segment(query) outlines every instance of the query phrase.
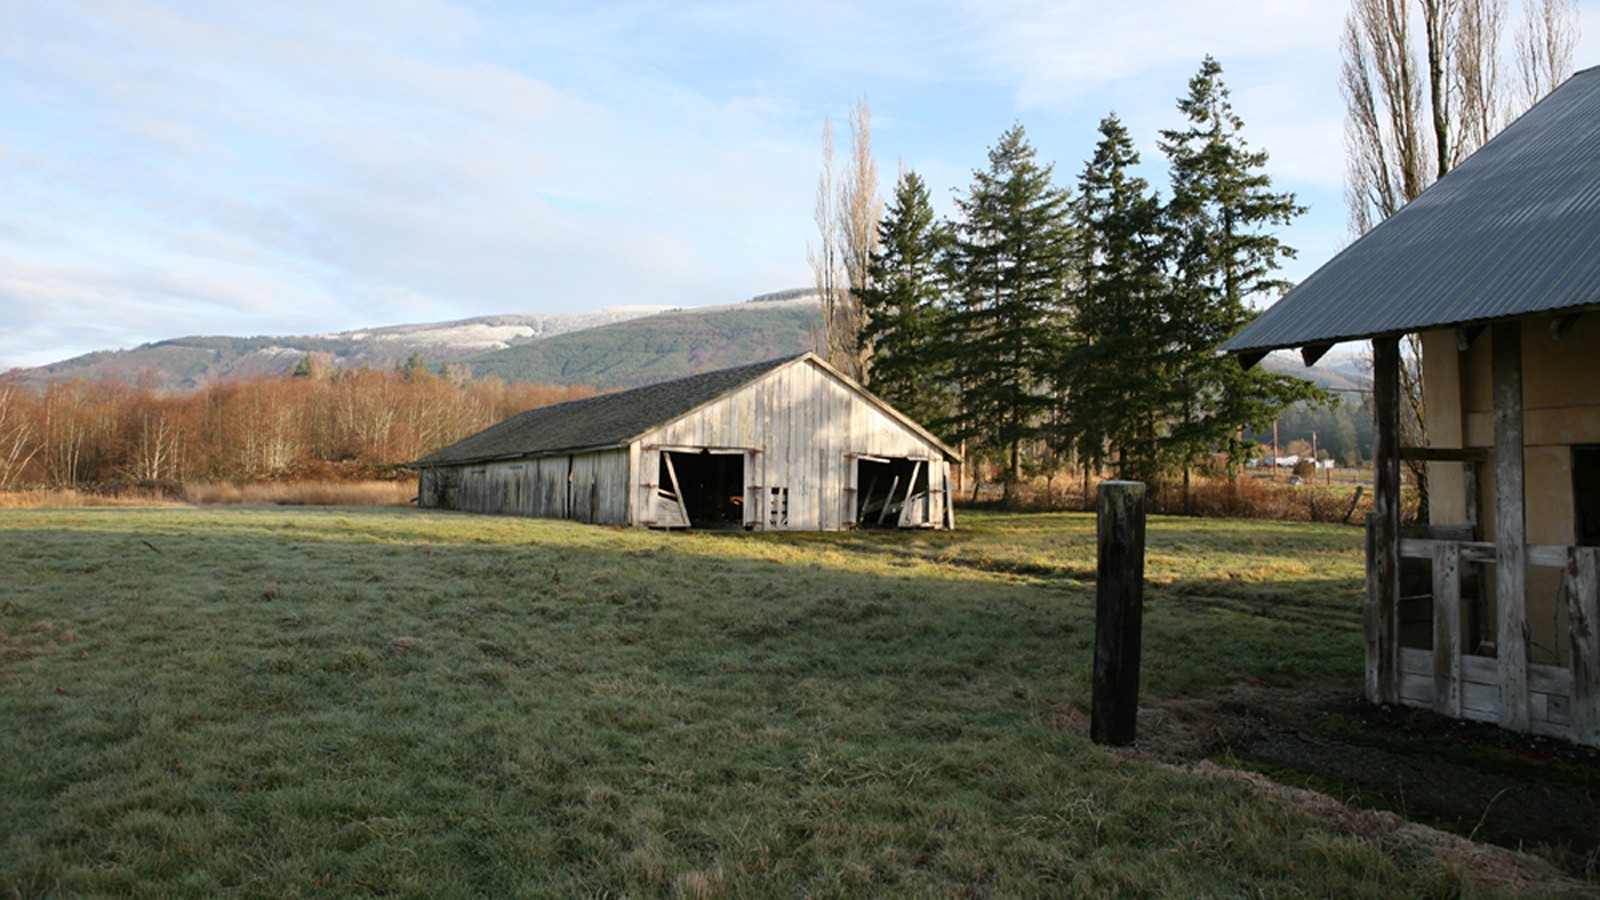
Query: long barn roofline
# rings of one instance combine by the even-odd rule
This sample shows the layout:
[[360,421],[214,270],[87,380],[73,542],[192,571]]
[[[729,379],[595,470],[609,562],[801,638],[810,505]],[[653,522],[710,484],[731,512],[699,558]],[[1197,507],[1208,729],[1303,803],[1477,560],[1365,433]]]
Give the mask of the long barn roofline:
[[[960,461],[959,454],[910,418],[853,381],[810,350],[801,354],[677,379],[624,391],[534,408],[500,422],[407,465],[413,469],[559,456],[623,448],[663,425],[686,416],[790,365],[813,363],[863,399],[938,449],[950,462]],[[551,435],[572,434],[582,437],[567,444]]]

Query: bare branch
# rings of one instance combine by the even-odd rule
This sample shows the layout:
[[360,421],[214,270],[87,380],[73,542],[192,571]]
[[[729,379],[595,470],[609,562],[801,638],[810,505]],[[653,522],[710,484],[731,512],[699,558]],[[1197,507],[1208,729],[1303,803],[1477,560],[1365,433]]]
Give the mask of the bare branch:
[[855,379],[867,381],[870,348],[861,339],[866,317],[858,293],[868,285],[868,267],[877,244],[882,205],[878,195],[876,165],[871,150],[870,109],[865,95],[851,109],[849,120],[851,143],[849,160],[843,174],[835,177],[831,121],[824,125],[824,167],[819,181],[815,219],[822,243],[808,252],[823,310],[822,334],[818,336],[817,348],[830,362]]
[[814,217],[818,229],[820,244],[808,247],[808,260],[813,270],[815,286],[821,303],[822,313],[821,333],[815,336],[814,349],[825,358],[833,359],[833,336],[837,331],[838,326],[835,320],[838,304],[838,297],[843,281],[840,265],[836,221],[833,129],[831,120],[825,120],[823,128],[823,165],[818,184]]
[[1519,80],[1519,105],[1522,110],[1530,107],[1572,74],[1574,50],[1580,34],[1576,0],[1525,0],[1524,19],[1516,37],[1516,63]]
[[1455,89],[1459,95],[1459,131],[1453,143],[1451,165],[1457,163],[1488,141],[1506,122],[1507,106],[1500,95],[1499,74],[1499,43],[1505,20],[1505,0],[1471,0],[1462,4],[1457,16],[1453,39],[1455,66]]

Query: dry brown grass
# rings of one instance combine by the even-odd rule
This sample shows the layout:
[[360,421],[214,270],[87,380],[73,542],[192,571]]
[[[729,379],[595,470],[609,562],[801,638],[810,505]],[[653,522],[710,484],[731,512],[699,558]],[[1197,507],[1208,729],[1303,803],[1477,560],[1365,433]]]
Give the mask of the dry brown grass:
[[[1199,481],[1192,486],[1189,511],[1193,516],[1255,518],[1296,521],[1363,523],[1372,506],[1372,491],[1345,484],[1285,483],[1253,478],[1242,478],[1235,482],[1220,479]],[[1172,506],[1171,512],[1183,512],[1181,497],[1174,496]]]
[[343,482],[339,481],[277,482],[234,484],[229,482],[188,484],[184,486],[183,495],[187,502],[199,505],[231,504],[313,506],[407,506],[417,494],[416,480],[398,481],[375,481]]
[[20,491],[0,492],[0,509],[72,508],[102,506],[183,506],[182,502],[164,496],[159,490],[133,489],[108,494],[65,489],[33,489]]
[[238,484],[227,482],[194,483],[165,488],[124,488],[102,492],[71,490],[31,490],[0,493],[0,509],[209,505],[358,506],[407,506],[416,497],[417,485],[413,478],[397,481],[339,481],[273,482]]
[[[1240,518],[1338,523],[1361,525],[1372,508],[1371,485],[1360,486],[1350,482],[1319,483],[1311,482],[1291,483],[1286,473],[1279,478],[1243,477],[1234,482],[1224,478],[1196,477],[1192,483],[1188,503],[1184,502],[1181,486],[1175,483],[1152,487],[1149,510],[1154,513],[1219,518]],[[1015,511],[1086,511],[1094,509],[1096,482],[1091,482],[1086,497],[1081,482],[1058,478],[1051,484],[1041,479],[1016,488],[1011,508]],[[1000,507],[999,485],[983,485],[976,506]],[[1416,496],[1408,489],[1402,499],[1402,516],[1409,521],[1416,517]],[[959,500],[971,504],[971,487],[957,493]]]

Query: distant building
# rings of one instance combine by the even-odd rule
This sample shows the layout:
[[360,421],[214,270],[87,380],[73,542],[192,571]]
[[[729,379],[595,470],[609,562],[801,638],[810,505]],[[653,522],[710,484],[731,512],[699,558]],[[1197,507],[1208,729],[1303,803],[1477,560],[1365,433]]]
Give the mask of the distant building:
[[807,354],[712,372],[626,391],[529,410],[410,464],[419,471],[419,503],[422,507],[566,519],[589,523],[676,528],[740,528],[752,530],[829,530],[873,526],[944,529],[952,527],[950,465],[960,459],[952,449],[815,355]]

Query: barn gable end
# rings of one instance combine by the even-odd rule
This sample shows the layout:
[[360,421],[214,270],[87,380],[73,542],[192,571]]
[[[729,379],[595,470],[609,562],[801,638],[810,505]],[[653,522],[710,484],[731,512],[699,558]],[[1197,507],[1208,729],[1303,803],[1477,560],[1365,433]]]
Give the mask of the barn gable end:
[[603,524],[767,530],[833,530],[870,525],[947,528],[954,524],[949,505],[951,448],[810,353],[529,411],[413,463],[421,474],[421,506],[570,519]]

